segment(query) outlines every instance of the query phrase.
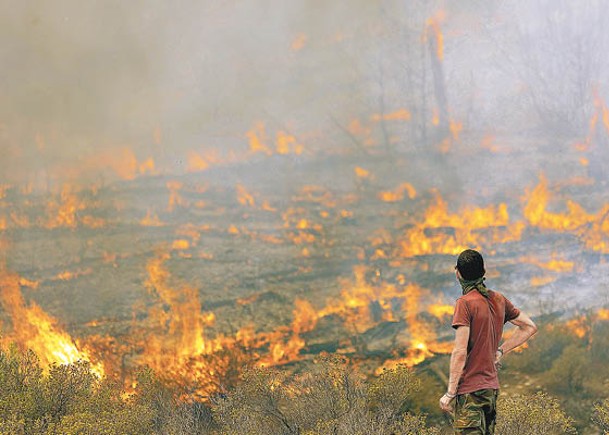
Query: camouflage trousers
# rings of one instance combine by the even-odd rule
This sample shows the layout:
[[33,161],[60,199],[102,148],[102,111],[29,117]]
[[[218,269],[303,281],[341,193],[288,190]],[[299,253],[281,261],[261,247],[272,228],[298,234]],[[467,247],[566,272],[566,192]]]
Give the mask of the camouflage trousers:
[[496,403],[498,394],[498,390],[492,389],[482,389],[474,392],[458,395],[455,401],[455,417],[453,425],[454,433],[458,435],[463,434],[471,434],[490,435],[494,434],[496,415]]

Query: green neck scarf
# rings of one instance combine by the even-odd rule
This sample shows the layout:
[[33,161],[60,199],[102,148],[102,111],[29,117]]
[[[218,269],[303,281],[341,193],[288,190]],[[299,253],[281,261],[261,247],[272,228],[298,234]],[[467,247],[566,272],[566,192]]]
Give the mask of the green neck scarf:
[[475,289],[485,297],[488,298],[489,296],[489,292],[487,288],[484,284],[485,277],[481,277],[474,280],[466,280],[459,278],[459,281],[463,290],[463,295],[467,294],[471,291]]

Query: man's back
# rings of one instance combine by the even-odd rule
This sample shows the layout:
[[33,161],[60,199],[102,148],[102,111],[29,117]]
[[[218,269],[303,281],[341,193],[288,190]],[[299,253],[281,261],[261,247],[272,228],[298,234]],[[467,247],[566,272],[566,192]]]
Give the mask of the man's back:
[[498,389],[499,385],[495,361],[495,354],[502,336],[503,326],[506,322],[516,318],[521,313],[511,302],[500,293],[490,290],[487,297],[476,291],[471,291],[457,300],[452,327],[468,326],[470,330],[467,351],[467,359],[458,389],[456,394],[463,394],[487,388]]
[[[454,423],[455,434],[478,433],[489,435],[493,434],[496,420],[496,401],[499,390],[497,367],[504,355],[527,341],[537,330],[535,323],[525,314],[516,309],[511,302],[500,293],[489,290],[484,283],[486,273],[483,259],[480,253],[469,248],[459,255],[455,269],[455,275],[461,286],[463,296],[457,300],[452,326],[456,329],[455,342],[450,361],[450,374],[446,393],[440,398],[440,408],[449,413],[454,400]],[[508,320],[518,327],[512,335],[499,346],[504,325]]]

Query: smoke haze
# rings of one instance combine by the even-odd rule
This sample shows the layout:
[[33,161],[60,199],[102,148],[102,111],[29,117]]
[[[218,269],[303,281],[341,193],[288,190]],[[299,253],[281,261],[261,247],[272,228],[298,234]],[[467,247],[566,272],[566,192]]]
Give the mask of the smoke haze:
[[[561,312],[606,302],[609,246],[609,206],[606,195],[609,169],[609,110],[607,103],[608,10],[601,1],[368,1],[332,2],[260,0],[195,2],[125,1],[83,2],[72,0],[5,2],[0,13],[0,215],[0,297],[3,337],[37,349],[45,362],[95,361],[115,376],[145,364],[188,382],[204,380],[201,394],[213,392],[219,381],[209,373],[234,374],[219,351],[272,366],[304,360],[324,350],[412,365],[446,351],[452,302],[460,293],[452,265],[460,250],[471,247],[484,251],[490,282],[531,313]],[[56,359],[57,347],[71,350],[64,359]]]
[[[607,39],[603,31],[606,15],[599,2],[516,2],[507,5],[475,1],[451,6],[438,2],[354,2],[319,6],[307,1],[285,2],[267,1],[245,2],[87,2],[14,2],[2,13],[0,50],[4,67],[0,105],[3,178],[10,183],[61,184],[67,169],[104,153],[120,154],[128,146],[139,161],[154,158],[157,172],[174,173],[186,170],[183,162],[189,150],[213,149],[246,153],[246,132],[261,121],[271,130],[288,130],[304,141],[309,152],[340,150],[348,140],[337,129],[336,122],[346,126],[355,119],[406,108],[412,115],[409,125],[391,125],[389,134],[397,136],[398,148],[420,146],[421,138],[410,134],[431,119],[434,104],[427,41],[431,19],[442,31],[444,85],[451,117],[461,122],[466,133],[482,135],[497,132],[513,137],[549,135],[548,128],[559,127],[565,135],[584,135],[593,105],[593,90],[603,96]],[[108,171],[101,164],[82,173],[67,171],[73,177],[95,178],[95,172]]]

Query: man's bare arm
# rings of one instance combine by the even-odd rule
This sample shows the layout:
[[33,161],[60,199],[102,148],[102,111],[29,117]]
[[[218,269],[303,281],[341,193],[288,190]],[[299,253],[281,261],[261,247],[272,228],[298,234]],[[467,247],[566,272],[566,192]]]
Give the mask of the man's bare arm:
[[459,326],[456,331],[455,342],[453,351],[451,355],[450,366],[450,374],[447,391],[440,400],[440,406],[443,411],[448,412],[452,411],[452,407],[451,402],[456,396],[459,381],[463,372],[467,357],[467,347],[469,339],[470,327],[468,326]]
[[470,331],[470,326],[459,326],[456,331],[455,338],[455,342],[450,361],[450,373],[448,387],[447,391],[452,395],[456,394],[458,384],[464,369],[467,357],[467,349]]
[[529,316],[522,312],[516,318],[510,321],[512,323],[517,326],[516,331],[508,338],[505,341],[500,347],[505,354],[516,348],[526,342],[530,337],[536,333],[538,329],[535,323],[531,320]]

